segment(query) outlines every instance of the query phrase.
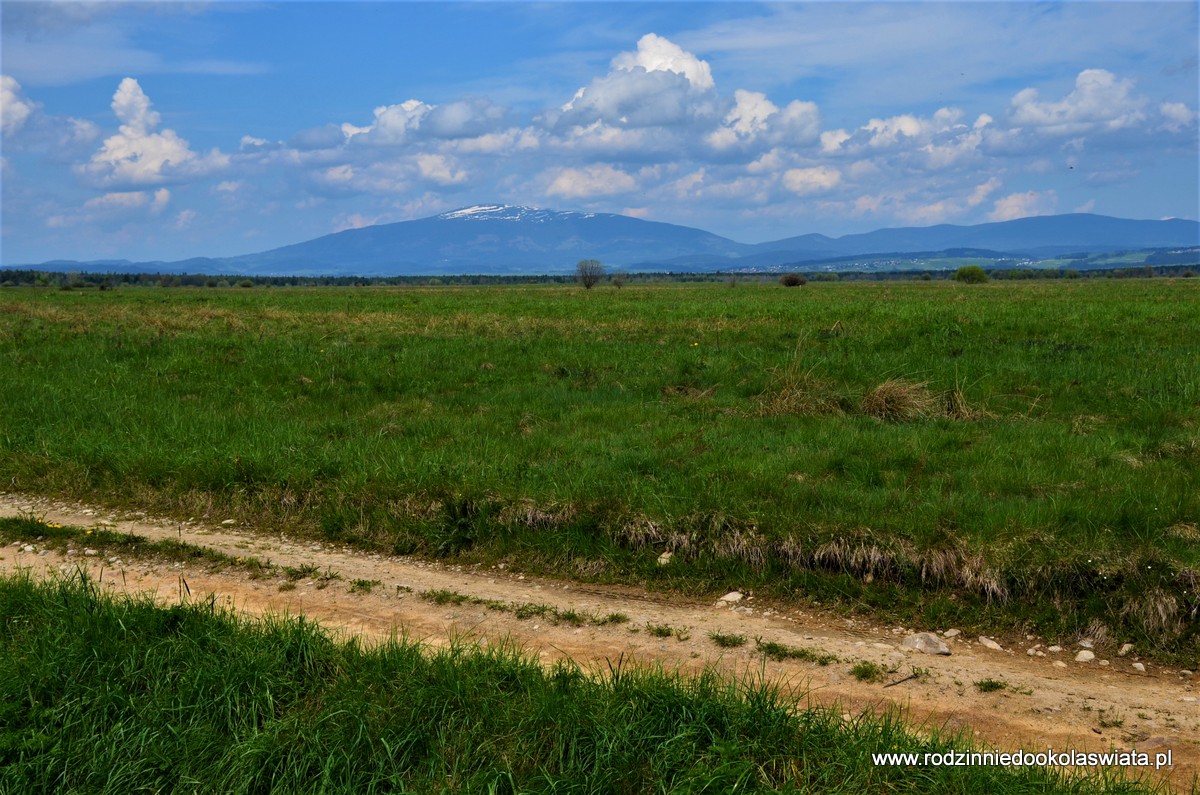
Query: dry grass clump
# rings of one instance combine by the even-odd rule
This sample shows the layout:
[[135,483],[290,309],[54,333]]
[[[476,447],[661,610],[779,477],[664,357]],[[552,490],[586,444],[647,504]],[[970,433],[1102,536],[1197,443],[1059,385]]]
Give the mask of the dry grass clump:
[[540,505],[530,500],[523,500],[503,507],[498,517],[501,524],[511,526],[521,526],[533,529],[554,529],[564,527],[578,517],[578,509],[572,505],[554,504]]
[[944,415],[952,419],[967,421],[971,420],[991,418],[995,416],[992,412],[979,407],[971,406],[968,402],[961,388],[957,385],[954,389],[944,394],[943,398],[944,406]]
[[1200,528],[1194,523],[1188,523],[1184,522],[1173,525],[1166,530],[1168,534],[1176,538],[1187,541],[1200,541]]
[[900,378],[889,378],[866,394],[861,403],[861,410],[865,415],[886,421],[906,421],[918,419],[928,416],[935,412],[937,401],[936,397],[929,391],[927,382],[916,382]]
[[1184,629],[1179,602],[1175,596],[1160,588],[1156,588],[1148,591],[1138,599],[1127,601],[1122,611],[1122,616],[1145,629],[1150,635],[1175,637]]
[[814,377],[811,372],[800,372],[793,367],[779,373],[774,381],[758,399],[759,405],[759,413],[764,416],[796,416],[830,414],[837,414],[843,411],[843,401],[831,384]]

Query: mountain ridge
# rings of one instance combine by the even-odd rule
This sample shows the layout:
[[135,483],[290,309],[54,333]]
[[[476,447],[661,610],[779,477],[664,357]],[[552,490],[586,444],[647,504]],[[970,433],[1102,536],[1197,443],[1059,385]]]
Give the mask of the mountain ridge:
[[57,260],[52,264],[81,270],[96,265],[161,272],[236,273],[249,275],[376,276],[571,272],[579,259],[599,259],[610,268],[644,270],[762,270],[846,257],[967,249],[988,250],[1016,257],[1085,251],[1090,253],[1157,248],[1200,246],[1200,223],[1185,219],[1135,220],[1080,213],[1031,217],[973,225],[942,224],[924,227],[896,227],[832,237],[815,232],[756,244],[742,243],[701,229],[611,213],[543,209],[518,205],[477,204],[418,219],[344,230],[268,250],[230,257],[141,262],[103,260],[92,263]]

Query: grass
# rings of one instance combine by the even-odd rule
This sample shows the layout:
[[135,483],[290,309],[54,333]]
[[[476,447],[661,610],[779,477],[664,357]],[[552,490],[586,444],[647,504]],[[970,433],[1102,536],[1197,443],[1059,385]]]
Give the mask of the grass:
[[747,640],[746,636],[738,634],[729,634],[712,631],[708,633],[709,639],[716,645],[721,648],[735,648],[740,647],[746,644]]
[[209,548],[175,540],[151,541],[137,534],[116,532],[103,529],[88,529],[49,523],[34,515],[27,514],[15,517],[0,517],[0,542],[18,541],[35,544],[38,549],[50,549],[59,551],[95,549],[98,558],[118,555],[123,558],[149,558],[178,562],[201,562],[218,571],[228,568],[240,568],[256,579],[268,576],[275,571],[274,565],[252,556],[235,557]]
[[184,791],[201,793],[514,792],[889,792],[1090,793],[1151,791],[1109,775],[1078,777],[1035,768],[936,767],[873,766],[872,751],[940,752],[964,747],[961,738],[911,735],[894,716],[843,721],[833,710],[796,711],[795,700],[754,678],[726,679],[710,671],[691,679],[614,662],[608,670],[586,671],[562,662],[547,669],[510,646],[460,643],[438,651],[401,638],[373,648],[336,640],[311,622],[283,617],[251,623],[208,601],[162,608],[145,599],[105,596],[86,578],[39,584],[19,577],[0,581],[0,791],[110,793]]
[[881,681],[885,679],[888,672],[884,667],[875,662],[863,660],[856,663],[851,667],[850,672],[853,677],[858,681],[871,682]]
[[816,663],[821,666],[826,666],[840,660],[837,656],[831,653],[819,652],[803,647],[796,647],[776,642],[756,640],[756,649],[767,658],[776,661],[783,661],[793,659]]
[[996,692],[1008,688],[1008,683],[991,678],[977,681],[973,684],[979,692],[984,693]]
[[0,480],[12,490],[265,527],[285,525],[311,537],[396,554],[411,554],[708,596],[736,587],[768,598],[869,611],[896,622],[1069,637],[1100,621],[1112,637],[1192,665],[1200,653],[1200,630],[1189,618],[1200,605],[1200,549],[1192,538],[1200,511],[1200,380],[1189,330],[1200,327],[1200,285],[1193,279],[989,283],[969,287],[946,282],[811,284],[799,291],[767,285],[631,285],[619,291],[553,287],[88,291],[6,290],[0,298]]

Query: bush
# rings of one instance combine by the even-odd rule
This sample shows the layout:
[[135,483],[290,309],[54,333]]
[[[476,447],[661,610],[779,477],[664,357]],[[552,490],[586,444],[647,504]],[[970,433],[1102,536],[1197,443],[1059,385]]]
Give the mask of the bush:
[[237,286],[241,288],[252,288],[255,284],[249,279],[243,279],[237,282]]
[[802,275],[795,273],[788,273],[780,277],[780,284],[786,287],[790,287],[803,286],[807,284],[807,279]]
[[955,274],[954,279],[959,282],[971,284],[980,283],[984,283],[988,281],[988,274],[979,266],[974,265],[959,267]]
[[589,259],[579,261],[576,267],[576,278],[585,289],[590,289],[599,282],[604,275],[604,266],[597,260]]

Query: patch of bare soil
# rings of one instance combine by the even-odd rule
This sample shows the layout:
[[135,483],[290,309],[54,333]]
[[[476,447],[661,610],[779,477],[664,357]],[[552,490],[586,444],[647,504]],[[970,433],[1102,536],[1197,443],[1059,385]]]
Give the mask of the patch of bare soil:
[[[962,635],[946,638],[951,656],[930,656],[903,649],[900,642],[911,632],[952,628],[888,627],[757,600],[751,593],[734,602],[704,602],[616,586],[600,586],[525,576],[494,568],[467,568],[365,553],[336,545],[289,538],[286,527],[270,533],[224,524],[118,517],[102,510],[0,493],[0,517],[32,512],[47,521],[133,533],[153,540],[176,539],[236,556],[253,556],[281,567],[309,567],[339,575],[339,579],[302,578],[291,585],[281,571],[259,580],[236,566],[218,572],[209,564],[95,557],[10,546],[0,549],[0,573],[23,569],[43,578],[84,567],[111,592],[151,592],[164,603],[215,598],[247,614],[302,614],[334,629],[375,640],[400,633],[436,646],[458,639],[483,644],[513,641],[546,661],[568,657],[593,670],[620,659],[692,672],[711,665],[735,675],[763,675],[781,682],[804,704],[834,706],[850,718],[862,711],[900,709],[915,728],[969,729],[982,749],[1041,751],[1132,749],[1172,753],[1173,767],[1156,773],[1182,789],[1192,788],[1200,771],[1200,683],[1195,675],[1138,659],[1136,648],[1123,656],[1098,647],[1094,662],[1075,662],[1078,645],[1054,653],[1040,638],[995,638],[1003,648],[996,651]],[[629,618],[627,623],[575,626],[546,615],[523,618],[479,604],[437,605],[419,595],[436,589],[506,604],[536,604],[603,617],[616,612]],[[755,646],[755,638],[833,655],[839,660],[824,667],[804,660],[766,661]],[[892,672],[883,681],[860,682],[849,671],[859,661],[871,661]],[[709,638],[710,633],[746,636],[745,646],[722,650]],[[1003,689],[982,693],[975,682],[1003,681]],[[672,629],[671,637],[655,636],[650,625]]]

